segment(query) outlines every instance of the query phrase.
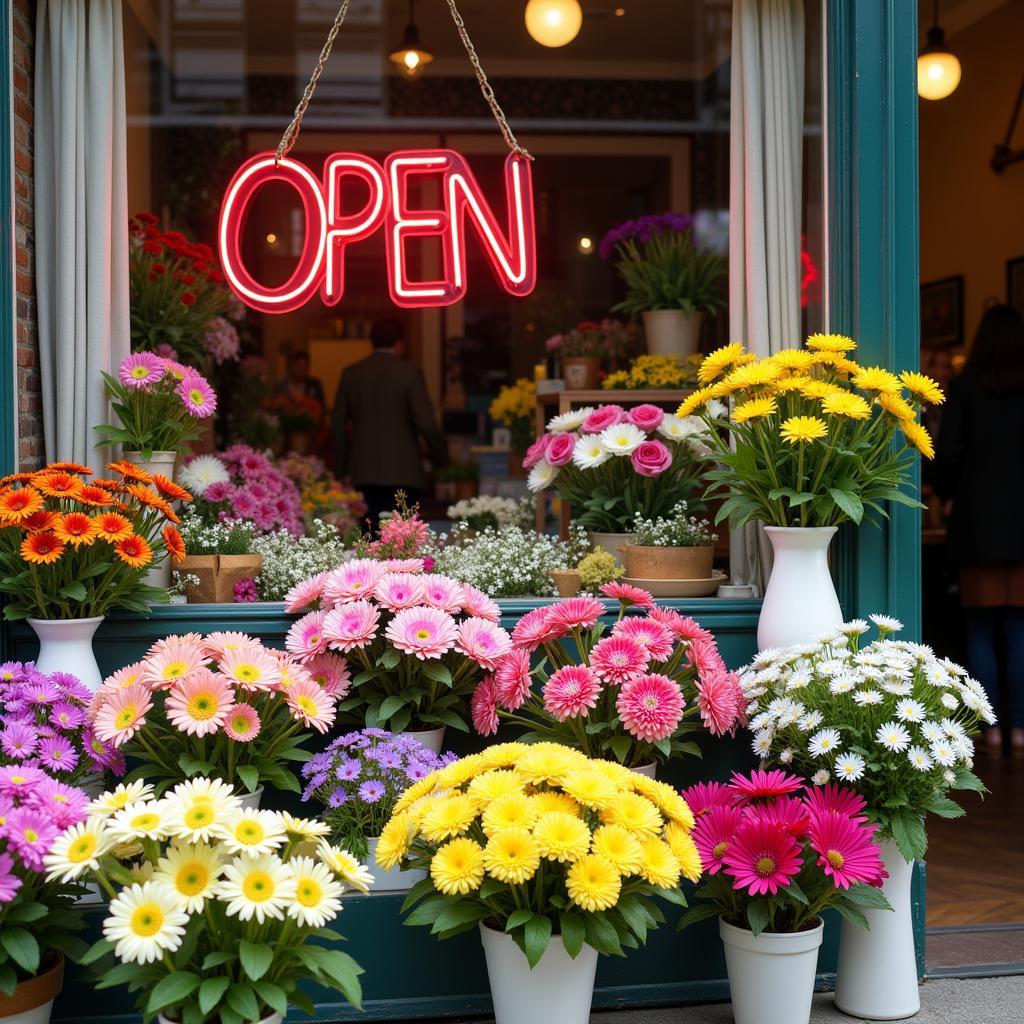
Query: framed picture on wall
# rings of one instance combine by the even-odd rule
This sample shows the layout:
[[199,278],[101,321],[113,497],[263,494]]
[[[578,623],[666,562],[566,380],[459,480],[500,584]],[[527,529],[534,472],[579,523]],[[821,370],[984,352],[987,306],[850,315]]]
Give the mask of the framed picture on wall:
[[962,274],[921,285],[921,345],[928,347],[955,347],[963,344],[963,302],[964,280]]
[[1016,309],[1024,316],[1024,255],[1007,261],[1006,270],[1006,300],[1008,304]]

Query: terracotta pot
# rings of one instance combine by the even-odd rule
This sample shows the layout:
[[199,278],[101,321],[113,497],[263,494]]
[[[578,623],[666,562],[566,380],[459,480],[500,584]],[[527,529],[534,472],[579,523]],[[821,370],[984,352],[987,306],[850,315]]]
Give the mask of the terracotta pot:
[[53,1001],[61,990],[65,963],[63,954],[58,951],[53,951],[56,959],[51,966],[34,977],[21,982],[17,985],[13,994],[9,996],[0,995],[0,1021],[12,1024],[41,1024],[49,1019]]
[[560,597],[566,598],[575,596],[580,592],[581,578],[579,570],[572,569],[551,570],[550,574]]
[[711,577],[714,557],[714,546],[694,547],[675,547],[624,545],[622,549],[627,576],[632,579],[661,579],[680,580],[707,579]]
[[190,603],[233,603],[233,587],[240,579],[257,577],[262,567],[262,556],[255,554],[242,555],[188,555],[180,564],[178,568],[181,573],[198,577],[200,581],[198,585],[185,587]]
[[598,385],[598,381],[601,368],[601,360],[596,357],[564,357],[562,361],[562,373],[567,390],[594,390]]

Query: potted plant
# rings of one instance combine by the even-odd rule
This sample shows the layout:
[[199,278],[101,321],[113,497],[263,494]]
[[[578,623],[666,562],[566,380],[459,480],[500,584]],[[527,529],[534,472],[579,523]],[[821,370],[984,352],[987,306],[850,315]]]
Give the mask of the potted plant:
[[253,539],[253,551],[263,559],[257,582],[261,601],[284,601],[292,590],[306,579],[332,570],[352,556],[334,525],[316,519],[311,525],[309,535],[297,538],[286,530],[279,530],[272,533],[259,535]]
[[40,652],[35,664],[41,672],[62,671],[72,666],[84,684],[95,691],[102,679],[92,649],[92,637],[110,608],[123,608],[148,613],[150,601],[167,601],[167,593],[144,582],[148,570],[167,556],[178,562],[185,552],[174,523],[179,521],[169,502],[189,499],[189,493],[161,475],[154,476],[123,460],[108,466],[117,478],[89,480],[91,469],[72,463],[53,463],[34,473],[15,474],[0,481],[0,591],[10,596],[3,609],[7,620],[27,619],[40,640]]
[[[374,862],[382,831],[394,812],[394,806],[408,787],[455,760],[452,754],[441,756],[426,748],[410,735],[398,736],[385,730],[372,728],[348,733],[333,740],[325,750],[314,755],[301,769],[305,784],[302,800],[316,799],[325,806],[321,816],[330,827],[330,837],[359,859]],[[426,876],[421,870],[375,869],[370,891],[393,891],[409,889]]]
[[[764,523],[775,557],[758,624],[758,644],[763,649],[808,641],[843,621],[827,561],[827,548],[839,524],[887,514],[883,502],[923,507],[911,494],[916,451],[930,458],[934,453],[928,432],[917,419],[923,405],[944,401],[941,389],[930,378],[908,371],[899,376],[877,367],[861,367],[849,357],[856,343],[844,336],[815,334],[808,338],[805,350],[787,349],[760,360],[735,343],[710,353],[699,368],[702,387],[683,402],[677,413],[683,417],[699,411],[707,423],[706,458],[719,464],[705,475],[711,484],[706,495],[724,497],[715,522],[731,517],[735,526],[757,520]],[[725,420],[721,398],[733,402],[731,416]]]
[[640,344],[636,324],[606,318],[600,322],[584,321],[564,333],[555,335],[547,340],[545,348],[559,359],[567,390],[593,390],[598,386],[602,370],[617,369],[619,365],[637,352]]
[[688,214],[667,213],[662,215],[650,215],[618,225],[606,234],[600,245],[602,258],[617,257],[616,268],[628,288],[626,298],[614,307],[630,316],[643,316],[648,353],[685,359],[698,351],[702,312],[712,313],[724,306],[727,263],[725,256],[696,244],[693,220]]
[[667,516],[649,519],[638,513],[634,521],[634,542],[623,547],[623,552],[627,577],[634,580],[661,580],[676,581],[705,580],[712,576],[716,534],[710,530],[708,520],[687,515],[687,502],[679,501]]
[[111,793],[100,797],[87,821],[65,832],[46,861],[52,875],[70,881],[92,876],[110,897],[101,937],[82,960],[93,965],[98,989],[127,985],[145,1018],[164,1024],[281,1023],[290,1005],[313,1015],[315,1007],[299,982],[311,982],[339,992],[358,1010],[361,1001],[360,968],[350,955],[323,943],[342,939],[327,926],[340,914],[346,889],[366,890],[370,875],[354,856],[323,841],[325,826],[284,813],[246,808],[223,781],[198,776],[156,799],[147,787],[123,810],[111,811]]
[[257,531],[252,523],[228,520],[209,523],[195,512],[188,512],[183,517],[180,530],[188,555],[181,561],[180,570],[197,578],[199,583],[186,586],[185,591],[190,602],[215,603],[231,603],[234,599],[234,589],[239,580],[258,578],[262,567],[262,556],[254,552],[253,547]]
[[464,529],[477,533],[489,527],[496,528],[512,525],[529,526],[532,520],[532,504],[528,497],[521,500],[491,495],[480,495],[457,501],[446,509],[447,516]]
[[536,384],[528,378],[518,378],[513,385],[504,385],[490,405],[488,411],[491,418],[509,429],[511,436],[511,448],[516,451],[524,451],[532,439],[536,409]]
[[890,638],[902,626],[886,615],[873,615],[880,637],[862,647],[859,639],[869,628],[865,621],[853,620],[812,643],[763,653],[741,672],[756,750],[767,763],[791,767],[820,785],[833,778],[847,799],[861,798],[868,818],[879,826],[877,835],[888,876],[883,890],[895,912],[881,915],[869,910],[870,935],[844,925],[837,973],[836,1004],[847,1013],[871,1019],[900,1019],[918,1012],[919,998],[910,898],[912,861],[923,856],[926,848],[925,814],[958,818],[964,810],[947,796],[950,789],[985,790],[970,768],[973,756],[972,736],[996,718],[982,688],[958,666],[938,658],[925,646]]
[[698,382],[697,373],[702,357],[695,352],[684,360],[677,356],[644,354],[632,360],[626,369],[620,369],[605,376],[601,383],[605,390],[643,390],[647,389],[678,390],[696,388]]
[[[408,924],[427,925],[442,939],[478,924],[485,955],[497,1024],[587,1024],[598,954],[621,955],[625,947],[644,943],[648,930],[663,919],[654,895],[683,906],[679,878],[697,879],[702,868],[689,834],[693,820],[686,802],[671,788],[605,761],[591,761],[576,750],[548,742],[529,746],[515,743],[497,745],[457,762],[415,784],[401,797],[376,849],[378,866],[427,869],[429,876],[412,890],[406,904]],[[642,835],[630,826],[643,820]]]
[[879,848],[872,839],[876,830],[862,815],[864,803],[832,785],[804,790],[803,780],[779,770],[757,770],[746,776],[734,772],[730,784],[702,783],[683,791],[698,820],[692,834],[707,877],[696,896],[701,901],[683,915],[679,928],[709,917],[718,917],[727,965],[735,1024],[805,1024],[809,1020],[819,946],[823,935],[822,913],[831,907],[853,925],[867,929],[866,909],[892,913],[879,887],[884,876]]
[[137,764],[127,781],[145,780],[154,784],[158,793],[182,780],[201,774],[216,775],[256,806],[265,783],[283,791],[300,792],[300,786],[290,765],[310,757],[303,747],[311,729],[325,734],[335,722],[336,706],[348,689],[349,675],[341,659],[322,659],[305,669],[286,653],[265,648],[259,641],[240,633],[213,633],[204,638],[197,635],[173,636],[155,642],[143,660],[118,670],[103,683],[88,712],[95,734]]
[[[649,594],[627,584],[611,583],[601,589],[619,602],[619,618],[608,632],[600,619],[606,612],[604,600],[583,596],[531,610],[518,621],[512,635],[515,646],[493,674],[482,679],[473,700],[473,722],[480,735],[494,735],[501,719],[528,728],[527,739],[543,738],[578,748],[589,757],[608,759],[653,776],[656,764],[671,757],[701,752],[688,736],[703,726],[717,736],[735,730],[744,709],[738,678],[727,671],[710,632],[674,611],[656,608]],[[637,603],[647,614],[625,616],[626,608]]]
[[580,586],[588,592],[594,592],[604,585],[616,581],[624,575],[625,570],[612,555],[598,544],[580,560],[577,568],[579,575]]

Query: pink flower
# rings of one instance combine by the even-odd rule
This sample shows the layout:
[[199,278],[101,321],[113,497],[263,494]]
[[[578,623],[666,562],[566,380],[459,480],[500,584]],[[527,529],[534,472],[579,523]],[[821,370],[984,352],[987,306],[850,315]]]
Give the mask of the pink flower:
[[591,651],[590,665],[594,672],[608,685],[618,685],[646,672],[650,657],[646,649],[638,642],[629,638],[620,636],[607,636],[600,640]]
[[254,579],[250,578],[241,578],[234,583],[233,588],[233,598],[235,603],[252,603],[258,600],[259,594],[257,586]]
[[259,715],[256,709],[247,703],[240,703],[233,706],[226,718],[224,725],[224,731],[232,739],[238,742],[250,742],[259,734],[261,726]]
[[562,601],[548,609],[548,621],[552,629],[557,628],[563,635],[580,628],[590,630],[605,612],[604,603],[598,599],[586,596],[579,596]]
[[709,808],[698,816],[692,835],[693,840],[699,852],[702,866],[708,875],[717,874],[723,867],[722,859],[728,850],[736,830],[742,819],[741,809],[727,805],[719,804]]
[[502,660],[512,650],[512,640],[506,630],[487,620],[479,618],[469,618],[458,625],[458,634],[455,646],[460,651],[475,661],[483,669],[494,671]]
[[326,613],[321,610],[309,612],[292,624],[286,637],[285,646],[288,652],[297,658],[304,660],[327,651],[327,641],[323,628]]
[[46,773],[35,767],[27,765],[5,765],[0,767],[0,794],[7,797],[14,797],[27,796],[31,793],[44,781],[48,778]]
[[578,665],[569,665],[555,671],[543,686],[544,707],[554,717],[561,722],[571,717],[586,717],[590,709],[595,707],[601,692],[601,683],[594,673],[586,666]]
[[799,873],[802,863],[799,845],[784,827],[752,814],[745,817],[736,831],[732,841],[722,858],[724,872],[734,878],[733,889],[746,889],[751,896],[766,894],[776,895],[780,887],[785,887]]
[[709,673],[720,673],[725,671],[725,666],[713,638],[704,639],[698,637],[690,641],[687,653],[688,663],[702,676]]
[[323,598],[331,605],[372,597],[377,584],[385,573],[382,563],[369,558],[364,558],[348,562],[329,572],[324,582]]
[[469,584],[463,584],[463,603],[466,613],[496,623],[500,621],[501,614],[500,607],[487,595],[476,587]]
[[808,787],[804,797],[804,801],[810,813],[817,816],[835,814],[863,821],[868,820],[863,813],[866,803],[863,797],[851,789],[831,783],[820,787]]
[[118,376],[121,383],[126,387],[133,390],[146,390],[163,378],[165,369],[162,360],[152,352],[139,352],[128,356],[121,363],[118,370]]
[[548,435],[549,441],[544,456],[552,466],[562,466],[567,464],[572,458],[574,447],[578,436],[574,433],[564,433],[562,434]]
[[650,618],[627,617],[622,619],[613,627],[612,635],[625,636],[642,644],[648,651],[653,661],[664,662],[670,658],[675,647],[675,640],[670,630],[665,626]]
[[165,702],[165,712],[169,721],[178,729],[186,734],[200,737],[217,733],[226,720],[234,702],[234,691],[225,678],[206,669],[201,669],[172,685]]
[[234,484],[227,481],[215,481],[208,486],[202,495],[204,500],[213,503],[218,503],[232,500],[238,492]]
[[280,663],[274,656],[258,642],[254,641],[250,644],[227,651],[219,663],[220,672],[235,685],[247,691],[268,691],[277,689],[281,684],[282,674]]
[[501,662],[494,675],[496,698],[498,704],[509,711],[519,710],[530,694],[532,679],[530,669],[530,654],[522,648],[514,648]]
[[672,463],[672,456],[670,450],[659,440],[649,440],[643,442],[633,450],[630,457],[633,468],[638,474],[648,477],[657,477],[669,469]]
[[292,613],[302,610],[312,605],[321,598],[327,573],[322,572],[293,586],[285,596],[285,612]]
[[216,409],[217,405],[216,394],[206,379],[196,372],[192,371],[177,384],[176,392],[190,415],[195,418],[202,419],[211,416]]
[[24,882],[13,871],[14,861],[10,854],[5,852],[0,855],[0,906],[11,903]]
[[532,468],[544,458],[548,446],[553,435],[545,434],[538,438],[530,445],[525,454],[522,464],[523,468],[528,469]]
[[543,606],[530,610],[518,620],[512,631],[512,638],[515,643],[530,652],[559,635],[559,626],[552,626],[549,617],[549,608]]
[[351,673],[346,661],[342,656],[331,653],[325,653],[316,656],[305,663],[304,667],[314,681],[318,683],[328,694],[338,700],[343,699],[348,693],[351,686]]
[[636,738],[652,743],[671,737],[675,732],[681,720],[685,703],[681,689],[675,681],[661,674],[649,674],[630,679],[623,683],[616,702],[616,708],[625,729]]
[[380,614],[379,610],[370,600],[359,600],[338,607],[329,612],[324,619],[324,631],[330,648],[346,652],[368,646],[376,638]]
[[57,827],[47,814],[29,806],[24,806],[15,810],[9,815],[4,827],[4,837],[28,868],[40,873],[44,867],[44,858],[58,835]]
[[697,703],[704,725],[712,735],[719,736],[734,730],[738,722],[738,716],[742,706],[742,694],[736,676],[722,669],[707,672],[697,678]]
[[378,582],[375,592],[375,600],[387,610],[395,612],[424,603],[424,589],[420,577],[410,573],[386,573]]
[[614,404],[600,406],[588,415],[581,426],[582,433],[589,434],[597,434],[610,427],[619,424],[625,417],[625,412],[622,407]]
[[36,786],[27,796],[27,802],[32,806],[50,816],[57,828],[63,830],[86,819],[88,814],[85,808],[89,801],[88,795],[82,789],[48,778]]
[[385,634],[394,647],[421,660],[438,659],[451,649],[457,636],[456,624],[452,616],[438,608],[421,606],[400,611],[386,627]]
[[492,675],[485,675],[477,686],[471,699],[471,714],[475,730],[482,736],[490,736],[497,732],[499,724],[497,709],[494,679]]
[[710,643],[714,643],[714,636],[691,618],[685,617],[673,610],[656,607],[649,613],[649,617],[665,625],[681,640],[692,642],[696,640],[704,640]]
[[630,584],[613,581],[603,585],[600,589],[601,594],[618,601],[625,607],[635,606],[645,609],[650,609],[654,607],[654,598],[648,591]]
[[382,563],[386,571],[390,573],[410,573],[417,574],[425,571],[424,558],[391,558],[386,560]]
[[152,707],[151,689],[143,684],[134,684],[128,687],[108,693],[104,702],[95,715],[94,724],[95,730],[100,739],[111,742],[117,747],[122,746],[141,728],[146,724],[146,715]]
[[201,642],[201,647],[204,659],[210,659],[218,661],[229,651],[248,646],[254,643],[254,639],[246,634],[235,631],[221,631],[208,634]]
[[878,884],[882,877],[883,868],[879,848],[873,839],[876,826],[869,826],[847,817],[832,813],[813,818],[809,830],[810,845],[818,854],[817,863],[832,880],[836,888],[848,889],[850,885],[859,883]]
[[803,787],[803,780],[780,769],[765,770],[756,769],[746,777],[735,771],[731,775],[729,786],[742,800],[749,800],[779,797],[792,793]]
[[162,650],[147,657],[144,663],[141,681],[148,687],[157,690],[166,690],[176,681],[205,666],[206,658],[199,643],[181,642],[182,638],[168,638]]
[[730,789],[723,783],[713,782],[700,782],[682,790],[682,794],[696,817],[700,817],[716,807],[728,807],[734,805],[734,797]]
[[463,610],[464,592],[463,586],[460,582],[440,574],[422,577],[422,584],[424,599],[423,604],[451,613],[459,613]]
[[633,407],[627,413],[627,420],[648,433],[654,432],[664,419],[664,411],[657,406],[648,403],[644,403]]
[[304,679],[297,679],[285,692],[285,699],[295,719],[321,733],[326,733],[335,722],[335,700],[318,684],[308,677]]

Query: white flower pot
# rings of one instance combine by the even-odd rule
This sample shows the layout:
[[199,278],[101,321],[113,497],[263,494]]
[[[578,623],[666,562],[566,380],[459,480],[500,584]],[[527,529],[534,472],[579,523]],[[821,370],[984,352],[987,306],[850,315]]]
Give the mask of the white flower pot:
[[249,792],[237,787],[237,795],[243,809],[250,809],[259,810],[262,797],[265,788],[261,785],[251,792]]
[[680,309],[646,311],[642,315],[648,353],[653,355],[674,356],[684,360],[698,351],[702,314],[698,311],[689,317]]
[[17,985],[13,994],[9,996],[0,996],[0,1024],[49,1024],[54,1000],[62,988],[64,965],[63,954],[58,954],[59,958],[51,967],[34,977],[21,982]]
[[[177,457],[177,453],[173,451],[154,451],[149,459],[143,459],[139,451],[124,451],[124,459],[151,474],[156,473],[173,480]],[[145,574],[144,581],[148,585],[166,590],[170,584],[171,565],[169,556],[165,556],[160,565],[152,568]]]
[[883,863],[889,874],[881,889],[894,910],[863,910],[871,926],[869,932],[845,921],[842,926],[836,977],[835,1004],[839,1010],[854,1017],[869,1020],[900,1020],[914,1016],[921,1007],[911,905],[911,884],[913,865],[904,860],[893,839],[880,842]]
[[525,956],[510,936],[481,924],[480,929],[490,984],[496,1024],[588,1024],[593,993],[598,954],[592,947],[585,945],[575,960],[570,957],[560,937],[555,935],[535,968],[531,970]]
[[403,870],[396,868],[385,870],[376,864],[376,854],[380,837],[368,837],[368,862],[374,879],[369,888],[374,892],[387,892],[402,891],[410,889],[420,881],[426,877],[426,871],[421,869]]
[[837,529],[833,526],[814,528],[795,528],[766,526],[765,531],[773,547],[774,561],[763,601],[758,624],[757,641],[760,650],[810,642],[843,624],[843,617],[828,564],[828,547]]
[[626,545],[632,545],[635,541],[635,533],[608,533],[596,531],[587,531],[588,540],[592,548],[601,547],[606,551],[611,554],[620,568],[625,568],[624,553],[621,548]]
[[653,760],[634,767],[631,770],[636,773],[651,779],[656,779],[657,769],[657,762]]
[[442,726],[431,730],[421,731],[404,731],[399,735],[411,737],[416,740],[425,748],[436,754],[440,754],[442,749],[446,727]]
[[756,937],[749,930],[738,928],[719,918],[721,937],[724,945],[735,1024],[805,1024],[809,1020],[815,980],[818,952],[823,936],[823,922],[813,929],[792,933],[762,933]]
[[94,693],[102,683],[102,677],[92,646],[93,636],[105,617],[98,616],[79,619],[26,619],[39,639],[40,651],[36,661],[36,669],[42,673],[67,672],[76,676]]
[[[257,1022],[252,1022],[252,1024],[282,1024],[284,1019],[282,1015],[278,1013],[274,1013]],[[177,1024],[179,1023],[167,1017],[162,1013],[158,1013],[157,1021],[161,1024]]]

